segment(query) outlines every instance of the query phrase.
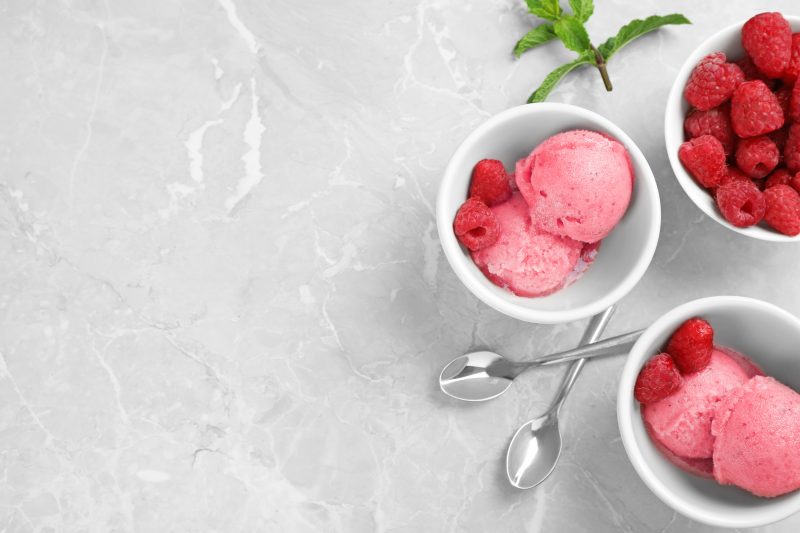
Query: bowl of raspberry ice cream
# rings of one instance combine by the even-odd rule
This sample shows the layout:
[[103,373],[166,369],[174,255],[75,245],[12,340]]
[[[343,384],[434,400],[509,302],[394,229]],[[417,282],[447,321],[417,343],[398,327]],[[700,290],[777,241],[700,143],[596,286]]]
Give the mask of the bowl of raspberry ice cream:
[[769,303],[744,297],[726,296],[699,299],[675,308],[654,322],[634,345],[623,370],[618,393],[617,414],[623,445],[638,475],[656,495],[675,510],[698,521],[719,527],[759,527],[800,512],[800,369],[800,319]]
[[622,130],[599,114],[567,104],[543,103],[518,106],[496,115],[473,131],[456,150],[444,173],[437,200],[437,226],[444,253],[457,276],[475,296],[498,311],[521,320],[538,323],[563,323],[594,315],[620,300],[634,287],[648,267],[656,247],[660,226],[660,204],[654,176],[640,150]]
[[670,163],[681,186],[693,202],[710,217],[731,230],[750,237],[773,242],[800,242],[800,83],[796,83],[800,72],[800,17],[773,12],[764,12],[723,29],[698,46],[681,67],[669,94],[665,114],[665,140]]

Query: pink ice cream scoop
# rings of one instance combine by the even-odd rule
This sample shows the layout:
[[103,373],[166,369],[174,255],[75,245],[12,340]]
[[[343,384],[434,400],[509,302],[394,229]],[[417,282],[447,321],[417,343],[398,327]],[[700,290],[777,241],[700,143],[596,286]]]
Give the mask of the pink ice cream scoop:
[[691,459],[707,459],[713,456],[714,439],[711,428],[716,407],[729,391],[745,383],[755,371],[761,373],[747,358],[728,348],[715,347],[709,365],[701,371],[684,375],[682,387],[673,394],[661,400],[643,405],[642,410],[643,418],[652,439],[659,445],[688,463],[700,465]]
[[711,429],[715,439],[713,452],[714,476],[719,483],[736,485],[760,496],[773,497],[800,489],[800,394],[770,377],[756,376],[727,396],[717,407]]
[[544,141],[526,158],[517,163],[515,176],[520,191],[531,208],[531,215],[535,225],[547,232],[591,244],[605,238],[624,215],[630,202],[634,180],[634,176],[630,157],[623,145],[614,139],[598,132],[583,130],[571,130],[553,136]]
[[527,203],[518,192],[514,192],[509,200],[491,208],[500,226],[500,236],[495,244],[472,253],[473,261],[494,284],[507,288],[519,296],[543,296],[557,291],[567,283],[579,262],[584,244],[569,238],[554,235],[541,231],[532,224]]

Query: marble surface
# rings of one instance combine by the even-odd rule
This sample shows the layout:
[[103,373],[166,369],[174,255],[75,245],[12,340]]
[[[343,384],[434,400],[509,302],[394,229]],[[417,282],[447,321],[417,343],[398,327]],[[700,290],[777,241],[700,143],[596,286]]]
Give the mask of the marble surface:
[[[433,209],[439,177],[452,151],[470,130],[500,110],[522,103],[544,74],[570,56],[556,44],[513,60],[513,42],[533,24],[520,0],[402,0],[390,2],[241,0],[41,1],[1,0],[0,10],[0,333],[0,530],[10,532],[101,531],[283,531],[400,532],[439,531],[712,532],[673,512],[646,489],[625,457],[616,425],[615,394],[622,357],[589,363],[564,409],[565,452],[551,480],[534,491],[515,491],[505,482],[502,458],[514,428],[547,405],[564,368],[529,374],[502,398],[482,406],[450,402],[436,389],[436,374],[447,360],[474,347],[487,346],[518,359],[575,345],[586,323],[538,327],[506,318],[477,301],[457,280],[440,252]],[[738,294],[764,298],[800,315],[800,291],[793,277],[800,249],[741,238],[702,215],[681,191],[670,170],[662,140],[664,102],[672,79],[689,51],[710,33],[759,10],[759,2],[722,0],[704,2],[599,0],[588,30],[599,42],[629,18],[682,10],[695,23],[646,37],[612,59],[609,69],[616,89],[608,95],[595,71],[574,72],[550,97],[601,112],[627,131],[649,157],[664,203],[661,239],[650,272],[621,304],[607,334],[641,327],[675,305],[703,295]],[[762,530],[791,533],[800,529],[800,515]],[[769,8],[792,12],[793,0],[774,0]]]

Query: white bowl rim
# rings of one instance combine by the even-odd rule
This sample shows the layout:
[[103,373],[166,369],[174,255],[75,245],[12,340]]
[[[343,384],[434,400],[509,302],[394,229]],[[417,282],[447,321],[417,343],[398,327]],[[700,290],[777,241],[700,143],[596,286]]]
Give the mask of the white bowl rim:
[[630,462],[639,476],[654,494],[673,509],[694,520],[713,526],[731,528],[740,528],[764,526],[786,518],[800,511],[800,498],[780,506],[786,500],[774,500],[777,505],[754,511],[750,518],[732,518],[728,516],[708,512],[700,506],[687,505],[686,501],[679,498],[654,473],[640,451],[633,430],[633,387],[641,365],[636,363],[630,355],[648,348],[662,332],[666,324],[673,322],[676,318],[697,316],[714,309],[718,309],[733,306],[744,306],[780,316],[792,323],[800,330],[800,319],[788,311],[774,304],[758,299],[741,296],[713,296],[693,300],[680,305],[663,314],[647,328],[631,349],[621,375],[617,396],[617,417],[622,443]]
[[[560,103],[544,102],[516,106],[497,113],[481,124],[464,139],[449,160],[441,181],[437,195],[436,212],[437,228],[441,244],[449,264],[463,284],[479,299],[501,313],[523,321],[542,324],[554,324],[570,322],[595,315],[618,302],[632,290],[647,271],[657,246],[661,223],[661,207],[657,183],[647,160],[635,142],[618,126],[608,119],[597,113],[575,105]],[[542,111],[554,111],[569,114],[597,124],[611,133],[624,145],[637,165],[643,172],[636,176],[638,186],[647,187],[651,193],[643,195],[643,199],[651,204],[646,206],[651,222],[644,245],[641,249],[636,261],[625,277],[610,291],[590,303],[564,310],[540,310],[522,306],[494,294],[475,277],[475,273],[468,268],[469,257],[464,254],[452,229],[452,221],[444,216],[444,205],[454,181],[452,175],[456,162],[464,158],[472,146],[487,132],[499,124],[522,115],[536,114]]]
[[[717,211],[713,204],[699,201],[699,197],[708,197],[709,193],[700,187],[684,168],[677,156],[678,146],[669,146],[669,135],[673,128],[680,128],[680,138],[683,139],[683,123],[684,117],[680,110],[684,86],[679,80],[688,79],[688,75],[700,59],[709,53],[720,50],[710,49],[711,43],[727,34],[740,31],[746,20],[744,20],[725,27],[710,36],[694,49],[685,60],[676,76],[668,96],[665,108],[664,131],[666,149],[672,170],[685,193],[697,207],[709,217],[728,229],[745,236],[771,242],[800,242],[800,235],[792,237],[767,228],[756,226],[741,228],[734,226],[725,220]],[[783,15],[786,20],[800,27],[800,16]],[[670,117],[681,117],[677,122]]]

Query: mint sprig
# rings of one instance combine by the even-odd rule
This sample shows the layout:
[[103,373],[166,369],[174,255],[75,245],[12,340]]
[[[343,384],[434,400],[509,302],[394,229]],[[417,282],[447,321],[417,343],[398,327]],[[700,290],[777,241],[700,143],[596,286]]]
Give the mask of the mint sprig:
[[562,78],[571,71],[583,65],[590,64],[598,69],[607,91],[611,91],[613,87],[607,71],[607,61],[618,51],[630,42],[643,35],[666,25],[690,24],[689,20],[681,14],[673,14],[662,16],[655,15],[642,19],[634,19],[622,27],[615,36],[611,37],[598,47],[593,46],[584,24],[594,12],[593,0],[569,0],[571,13],[565,12],[561,7],[558,0],[525,0],[531,14],[548,21],[532,29],[517,42],[514,48],[514,53],[518,58],[523,53],[542,44],[558,38],[566,48],[579,54],[576,59],[557,68],[547,75],[540,86],[529,96],[528,103],[543,102]]

